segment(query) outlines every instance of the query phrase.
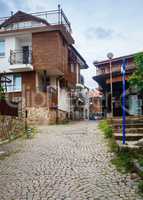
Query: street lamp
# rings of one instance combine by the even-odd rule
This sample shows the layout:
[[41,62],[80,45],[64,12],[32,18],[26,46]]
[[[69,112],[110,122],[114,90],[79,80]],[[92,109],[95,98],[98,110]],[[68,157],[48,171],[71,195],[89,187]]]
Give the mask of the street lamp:
[[112,100],[113,92],[112,77],[112,60],[114,56],[113,53],[109,52],[107,55],[108,59],[109,59],[110,67],[110,86],[111,100],[111,117],[113,117],[113,104]]

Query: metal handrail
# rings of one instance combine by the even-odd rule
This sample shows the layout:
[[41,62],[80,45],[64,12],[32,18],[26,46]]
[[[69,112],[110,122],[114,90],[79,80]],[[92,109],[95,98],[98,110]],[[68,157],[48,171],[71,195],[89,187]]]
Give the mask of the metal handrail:
[[[37,17],[38,17],[45,20],[51,25],[64,25],[67,31],[69,32],[73,31],[71,29],[71,25],[68,19],[62,9],[61,8],[57,10],[45,11],[41,12],[29,13],[29,14],[34,16]],[[0,24],[1,24],[6,20],[10,18],[12,16],[8,16],[6,17],[0,17]],[[18,17],[22,19],[23,16]],[[51,16],[54,16],[52,19]]]
[[25,54],[25,55],[24,57],[24,52],[21,50],[10,50],[10,59],[9,61],[11,65],[16,64],[31,64],[32,62],[32,50],[29,49]]

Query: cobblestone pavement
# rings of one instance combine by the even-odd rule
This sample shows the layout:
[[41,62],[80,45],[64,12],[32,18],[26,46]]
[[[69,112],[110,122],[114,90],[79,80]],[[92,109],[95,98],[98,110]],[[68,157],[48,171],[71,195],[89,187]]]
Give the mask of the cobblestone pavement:
[[39,133],[34,139],[28,140],[20,139],[13,142],[0,148],[11,152],[11,155],[5,159],[0,161],[0,200],[58,200],[138,200],[142,199],[136,193],[136,183],[132,180],[131,180],[129,175],[123,175],[116,171],[115,167],[111,163],[110,161],[113,155],[109,151],[105,139],[99,131],[95,122],[80,122],[67,125],[47,126],[39,127]]

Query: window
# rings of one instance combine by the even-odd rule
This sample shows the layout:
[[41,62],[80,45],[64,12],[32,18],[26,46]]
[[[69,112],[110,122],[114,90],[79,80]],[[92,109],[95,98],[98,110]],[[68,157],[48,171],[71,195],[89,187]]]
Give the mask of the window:
[[13,78],[14,91],[21,91],[22,89],[22,83],[21,85],[22,80],[20,75],[14,75]]
[[4,40],[0,40],[0,56],[5,56],[5,41]]
[[6,83],[6,88],[4,83],[3,87],[4,87],[6,92],[18,92],[22,91],[22,80],[21,75],[9,75],[5,76],[8,77],[6,78],[12,81],[10,83]]

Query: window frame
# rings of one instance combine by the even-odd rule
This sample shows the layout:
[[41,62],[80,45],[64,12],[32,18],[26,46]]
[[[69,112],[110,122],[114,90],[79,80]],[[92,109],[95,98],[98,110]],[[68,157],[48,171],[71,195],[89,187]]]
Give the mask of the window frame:
[[[7,78],[11,80],[11,82],[6,84],[6,89],[5,87],[5,83],[3,86],[6,93],[21,92],[22,92],[22,78],[21,74],[9,74],[5,76],[7,77]],[[20,84],[19,88],[15,85],[16,83],[16,78],[19,77],[20,79]]]

